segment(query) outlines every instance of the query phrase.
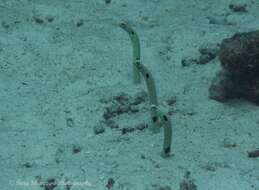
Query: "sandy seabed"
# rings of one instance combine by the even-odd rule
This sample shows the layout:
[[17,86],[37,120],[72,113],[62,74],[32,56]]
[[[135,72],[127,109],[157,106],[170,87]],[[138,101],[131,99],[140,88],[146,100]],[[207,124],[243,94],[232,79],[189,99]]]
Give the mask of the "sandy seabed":
[[[193,64],[183,67],[182,62],[184,57],[199,57],[199,47],[208,44],[217,44],[236,33],[257,30],[259,26],[259,2],[251,0],[244,1],[214,0],[114,0],[107,4],[102,0],[78,0],[72,1],[50,0],[0,0],[0,177],[1,190],[21,189],[46,190],[85,190],[89,189],[144,190],[179,190],[187,170],[198,190],[259,190],[259,158],[249,158],[246,152],[259,149],[259,107],[249,102],[238,100],[222,103],[209,99],[208,90],[212,79],[221,67],[217,57],[205,65]],[[136,85],[132,84],[132,47],[128,36],[118,25],[122,22],[128,22],[137,32],[141,42],[142,63],[149,68],[155,79],[160,103],[172,97],[176,98],[171,117],[173,127],[172,156],[166,159],[161,157],[163,133],[153,134],[147,129],[134,131],[126,134],[121,134],[121,129],[133,127],[141,123],[149,123],[148,101],[142,102],[137,113],[126,113],[115,116],[113,120],[118,127],[103,126],[103,113],[113,97],[121,93],[133,96],[146,88],[144,84]],[[232,3],[247,3],[247,12],[235,12],[228,7]],[[103,128],[99,134],[93,133],[96,127]]]

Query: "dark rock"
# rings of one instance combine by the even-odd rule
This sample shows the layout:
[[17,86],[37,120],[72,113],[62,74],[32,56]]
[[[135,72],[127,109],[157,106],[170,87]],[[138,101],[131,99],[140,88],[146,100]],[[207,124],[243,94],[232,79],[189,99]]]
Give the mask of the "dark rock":
[[221,44],[219,54],[219,58],[224,69],[225,69],[234,75],[246,75],[246,77],[250,77],[253,78],[259,74],[259,30],[254,32],[242,33],[238,33],[233,36],[234,37],[228,38],[223,40]]
[[223,70],[222,70],[218,72],[212,81],[212,82],[209,89],[209,97],[220,102],[224,102],[234,97],[237,97],[236,87],[234,83],[232,82],[231,78],[227,72]]
[[223,69],[213,80],[209,90],[210,94],[210,98],[220,101],[224,101],[228,99],[237,98],[243,98],[256,103],[259,104],[259,30],[254,32],[242,33],[235,34],[232,38],[224,39],[220,47],[219,56]]

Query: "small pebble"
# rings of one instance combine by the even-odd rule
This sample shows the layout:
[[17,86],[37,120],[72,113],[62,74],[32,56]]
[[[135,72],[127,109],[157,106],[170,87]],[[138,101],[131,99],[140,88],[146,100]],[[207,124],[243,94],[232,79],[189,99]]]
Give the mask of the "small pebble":
[[122,127],[121,132],[123,135],[127,133],[130,133],[136,130],[134,128],[126,127],[124,128],[123,129]]
[[164,187],[159,187],[158,190],[171,190],[171,187],[169,186],[162,186]]
[[74,126],[74,122],[72,118],[67,118],[66,121],[66,125],[69,127],[73,127]]
[[107,4],[110,4],[112,0],[105,0],[106,5]]
[[99,125],[98,125],[94,127],[94,133],[97,135],[105,132],[105,130],[103,126]]
[[239,3],[241,4],[235,4],[231,3],[229,6],[229,9],[233,11],[234,12],[238,12],[243,13],[247,12],[247,4]]
[[144,123],[141,123],[135,126],[137,127],[134,127],[138,130],[143,130],[149,127],[148,126],[148,125]]
[[37,16],[33,16],[33,21],[34,19],[35,23],[39,24],[43,24],[44,22],[44,21],[41,17]]
[[74,144],[72,150],[73,148],[73,153],[76,154],[81,152],[81,147],[78,145]]
[[238,145],[234,142],[232,142],[232,140],[228,138],[225,138],[223,144],[224,147],[227,148],[234,148]]
[[166,99],[166,103],[170,106],[173,106],[176,102],[176,98],[177,97],[174,96],[170,97],[167,101]]
[[82,19],[80,19],[76,24],[77,27],[81,27],[84,23]]
[[49,22],[53,22],[54,21],[54,17],[52,16],[46,16],[45,19]]
[[259,149],[257,150],[256,150],[248,152],[248,157],[251,158],[255,158],[259,157]]
[[103,121],[104,124],[113,129],[115,128],[119,128],[119,125],[114,121],[110,119]]
[[48,178],[50,179],[46,179],[48,180],[43,184],[40,186],[44,188],[44,190],[54,190],[58,185],[58,181],[57,183],[56,179],[52,178]]
[[109,178],[106,185],[107,188],[110,189],[112,188],[115,182],[113,178]]
[[194,64],[197,64],[198,62],[198,60],[194,58],[190,57],[184,57],[184,59],[183,57],[181,61],[182,67],[188,67]]

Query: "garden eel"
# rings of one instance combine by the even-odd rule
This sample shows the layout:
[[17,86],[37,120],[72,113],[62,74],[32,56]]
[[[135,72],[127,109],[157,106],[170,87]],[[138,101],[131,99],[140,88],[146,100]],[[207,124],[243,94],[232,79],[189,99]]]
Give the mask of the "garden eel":
[[133,49],[133,72],[134,82],[136,83],[140,83],[140,74],[142,75],[145,81],[147,88],[149,96],[150,108],[152,123],[151,129],[154,133],[158,133],[160,131],[160,127],[163,126],[164,128],[164,132],[163,153],[163,157],[167,157],[170,156],[171,149],[172,133],[172,128],[171,121],[166,112],[162,110],[158,103],[155,83],[153,77],[150,72],[145,65],[142,64],[140,60],[140,45],[139,38],[136,32],[130,27],[125,23],[121,23],[119,26],[128,33],[132,43]]
[[137,34],[134,30],[124,23],[121,23],[120,26],[123,29],[129,34],[132,44],[133,48],[133,75],[134,83],[138,84],[139,82],[140,84],[140,74],[138,70],[137,65],[140,64],[140,53],[141,55],[140,49],[140,45],[139,38]]

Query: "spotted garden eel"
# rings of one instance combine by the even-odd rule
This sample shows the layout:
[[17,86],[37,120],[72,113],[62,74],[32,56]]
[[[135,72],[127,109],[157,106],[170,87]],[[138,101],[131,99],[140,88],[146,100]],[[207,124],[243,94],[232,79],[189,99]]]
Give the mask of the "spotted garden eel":
[[137,34],[130,26],[125,23],[121,23],[119,26],[128,33],[132,43],[133,49],[133,75],[135,84],[140,83],[140,75],[142,75],[145,81],[148,90],[150,106],[151,120],[152,126],[151,124],[151,129],[153,133],[157,133],[161,130],[160,129],[162,125],[164,128],[164,135],[163,150],[163,154],[162,152],[163,157],[167,157],[170,156],[171,150],[172,132],[172,128],[171,121],[166,112],[158,103],[155,83],[153,77],[147,67],[141,63],[140,55],[140,45],[139,38]]

